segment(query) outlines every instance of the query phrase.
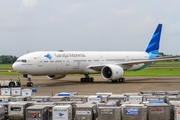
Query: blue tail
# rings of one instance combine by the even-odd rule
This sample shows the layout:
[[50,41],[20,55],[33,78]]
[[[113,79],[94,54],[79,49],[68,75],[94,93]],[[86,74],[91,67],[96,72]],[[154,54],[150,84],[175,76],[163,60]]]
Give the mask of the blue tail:
[[154,59],[158,54],[159,50],[159,46],[161,34],[162,24],[159,24],[157,28],[156,29],[156,30],[153,35],[153,37],[152,37],[150,42],[146,50],[147,54],[148,52],[150,57],[149,59]]

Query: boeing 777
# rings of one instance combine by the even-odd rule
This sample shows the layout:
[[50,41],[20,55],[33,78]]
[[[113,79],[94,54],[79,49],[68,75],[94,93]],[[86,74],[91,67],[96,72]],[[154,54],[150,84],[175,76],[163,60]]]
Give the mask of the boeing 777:
[[22,73],[24,77],[28,77],[29,79],[28,86],[33,86],[33,83],[31,81],[31,76],[42,76],[46,75],[50,79],[59,79],[63,78],[68,74],[84,74],[85,76],[86,77],[80,79],[81,82],[93,82],[94,78],[93,77],[89,77],[89,74],[99,74],[101,73],[103,78],[106,80],[110,80],[113,82],[125,82],[125,81],[124,77],[123,79],[124,71],[135,71],[143,69],[159,61],[163,61],[179,59],[180,58],[159,58],[158,56],[160,40],[161,34],[162,24],[159,24],[156,29],[150,42],[147,48],[144,52],[136,52],[128,51],[130,52],[120,51],[106,51],[102,52],[88,51],[90,52],[84,51],[66,51],[68,52],[62,51],[42,51],[29,53],[22,56],[18,58],[16,62],[12,66],[14,70],[20,73]]

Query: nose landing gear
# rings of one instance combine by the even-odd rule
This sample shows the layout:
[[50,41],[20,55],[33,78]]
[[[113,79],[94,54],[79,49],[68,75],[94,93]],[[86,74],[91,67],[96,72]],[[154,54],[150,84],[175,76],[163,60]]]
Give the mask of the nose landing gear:
[[33,87],[33,82],[31,82],[31,78],[28,78],[27,81],[28,81],[27,84],[28,87]]

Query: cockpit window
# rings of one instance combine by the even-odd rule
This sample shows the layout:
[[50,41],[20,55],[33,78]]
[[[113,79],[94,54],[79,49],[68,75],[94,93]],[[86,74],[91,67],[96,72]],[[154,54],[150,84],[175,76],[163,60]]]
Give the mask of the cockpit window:
[[22,59],[24,60],[18,60],[15,62],[21,62],[26,63],[28,61],[26,60]]
[[28,61],[24,60],[22,60],[23,63],[24,61],[24,63]]

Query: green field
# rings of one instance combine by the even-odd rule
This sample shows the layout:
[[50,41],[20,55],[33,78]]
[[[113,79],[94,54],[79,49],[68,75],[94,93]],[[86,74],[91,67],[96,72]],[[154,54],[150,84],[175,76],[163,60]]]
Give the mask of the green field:
[[0,68],[12,68],[12,64],[0,64]]
[[174,62],[158,62],[152,65],[152,66],[155,65],[180,65],[180,61],[176,61]]
[[0,75],[22,75],[20,73],[16,72],[0,72]]
[[[178,69],[178,66],[174,66],[173,65],[179,65],[180,65],[180,62],[157,62],[159,63],[155,63],[151,68],[153,69],[145,69],[138,71],[134,71],[126,72],[125,71],[124,76],[180,76],[180,66]],[[14,72],[0,72],[0,75],[20,75],[20,73]],[[0,64],[0,68],[12,68],[12,64]],[[163,67],[160,67],[162,69],[154,69],[159,67],[156,67],[153,68],[154,65],[160,65]],[[168,65],[172,65],[174,67],[175,68],[172,68],[166,69],[170,66]],[[83,75],[81,74],[69,74],[72,75]],[[99,76],[101,74],[95,74],[95,76]],[[164,70],[163,68],[164,66]]]

